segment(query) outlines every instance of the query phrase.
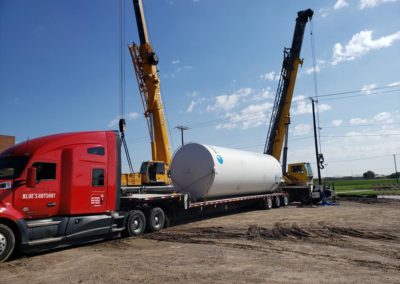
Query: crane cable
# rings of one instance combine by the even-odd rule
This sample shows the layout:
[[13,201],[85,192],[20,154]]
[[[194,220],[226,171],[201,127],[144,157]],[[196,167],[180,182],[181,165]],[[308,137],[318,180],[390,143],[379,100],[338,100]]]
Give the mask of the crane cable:
[[315,38],[313,25],[313,21],[311,18],[310,23],[310,30],[311,50],[312,54],[313,72],[314,92],[316,100],[315,100],[317,104],[316,103],[317,123],[317,128],[319,149],[318,158],[319,164],[317,165],[320,169],[324,169],[324,158],[322,152],[321,136],[320,129],[321,131],[319,113],[318,103],[318,99],[319,95],[318,96],[317,72],[316,56],[315,47]]
[[133,167],[126,141],[125,136],[126,123],[125,120],[125,113],[126,109],[125,104],[125,54],[124,50],[125,42],[125,9],[124,0],[119,0],[119,16],[118,14],[119,21],[119,81],[119,97],[120,113],[119,128],[121,136],[121,140],[123,145],[127,160],[130,172],[133,173]]

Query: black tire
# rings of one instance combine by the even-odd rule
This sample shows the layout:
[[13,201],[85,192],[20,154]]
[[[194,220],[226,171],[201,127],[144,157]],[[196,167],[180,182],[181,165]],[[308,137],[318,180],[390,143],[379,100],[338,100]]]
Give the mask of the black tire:
[[289,197],[287,195],[283,195],[281,198],[281,205],[283,206],[287,206],[289,203]]
[[3,262],[7,260],[13,252],[15,248],[15,237],[14,233],[8,226],[1,224],[0,225],[0,262]]
[[164,227],[165,223],[165,214],[163,210],[159,207],[156,207],[151,209],[148,215],[147,224],[147,230],[150,232],[154,232],[159,231]]
[[302,205],[308,205],[312,204],[312,198],[308,195],[303,194],[300,198],[300,201]]
[[279,208],[281,205],[281,201],[279,196],[277,196],[273,198],[273,207],[275,208]]
[[142,211],[138,210],[133,210],[128,213],[128,215],[126,220],[125,231],[125,235],[130,236],[138,236],[143,234],[145,230],[146,226],[146,220],[145,216]]
[[262,200],[261,201],[261,208],[265,210],[268,210],[272,208],[273,206],[272,199],[270,198],[266,198]]

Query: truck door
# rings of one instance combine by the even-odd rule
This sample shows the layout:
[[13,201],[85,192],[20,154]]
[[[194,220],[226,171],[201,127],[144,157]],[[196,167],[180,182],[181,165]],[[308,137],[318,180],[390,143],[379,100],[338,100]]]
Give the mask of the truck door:
[[59,203],[59,185],[57,177],[57,163],[45,161],[37,161],[32,163],[32,167],[35,167],[37,171],[36,180],[36,184],[34,188],[30,188],[23,186],[20,187],[15,190],[14,203],[15,208],[19,209],[20,212],[24,214],[26,218],[38,218],[54,216],[58,213]]
[[107,184],[107,176],[104,168],[102,167],[96,167],[92,168],[92,179],[90,193],[90,203],[91,211],[92,213],[103,212],[105,211],[106,203],[106,193],[105,189]]

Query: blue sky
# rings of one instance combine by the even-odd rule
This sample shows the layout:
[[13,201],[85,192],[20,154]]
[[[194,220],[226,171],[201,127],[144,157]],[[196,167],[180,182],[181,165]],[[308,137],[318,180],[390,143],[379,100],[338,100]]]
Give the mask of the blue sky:
[[[180,146],[180,133],[173,127],[183,124],[192,128],[185,132],[185,140],[261,152],[264,146],[270,114],[282,61],[282,50],[291,44],[297,11],[309,8],[314,10],[313,24],[315,47],[317,88],[320,98],[318,106],[321,131],[321,145],[327,167],[321,174],[330,176],[360,174],[368,170],[383,174],[394,173],[393,154],[397,154],[400,168],[400,70],[398,56],[400,52],[400,0],[275,1],[253,0],[143,0],[152,45],[160,58],[159,71],[173,149]],[[53,133],[117,128],[113,121],[119,117],[119,1],[57,1],[49,0],[29,1],[1,0],[0,5],[0,103],[2,107],[0,134],[15,135],[18,141]],[[306,161],[315,162],[309,97],[315,95],[310,29],[308,24],[305,34],[302,53],[304,64],[298,75],[292,109],[292,120],[289,143],[289,162]],[[125,63],[126,112],[128,119],[127,139],[136,170],[142,161],[150,158],[149,140],[133,69],[127,47],[125,48]],[[125,2],[125,45],[138,39],[131,0]],[[340,95],[325,96],[349,91],[356,91]]]

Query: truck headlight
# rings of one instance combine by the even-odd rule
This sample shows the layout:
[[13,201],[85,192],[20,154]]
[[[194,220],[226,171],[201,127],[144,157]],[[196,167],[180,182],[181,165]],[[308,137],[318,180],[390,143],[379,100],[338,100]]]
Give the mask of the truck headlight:
[[6,181],[8,182],[0,182],[0,190],[5,189],[3,190],[7,189],[11,189],[12,187],[12,182],[10,181]]

